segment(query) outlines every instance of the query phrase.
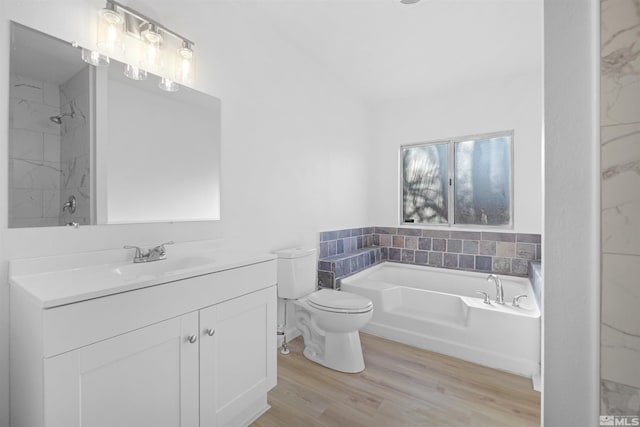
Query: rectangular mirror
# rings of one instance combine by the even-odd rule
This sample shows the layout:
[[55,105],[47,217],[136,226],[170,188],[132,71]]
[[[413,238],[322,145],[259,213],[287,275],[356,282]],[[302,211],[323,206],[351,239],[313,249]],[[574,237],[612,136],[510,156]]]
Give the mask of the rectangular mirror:
[[220,125],[220,99],[182,86],[176,93],[163,91],[158,88],[159,77],[149,73],[146,80],[131,80],[123,75],[125,65],[112,59],[108,67],[94,67],[82,61],[79,50],[68,43],[18,24],[11,23],[11,62],[9,140],[9,227],[35,227],[77,224],[81,225],[213,220],[219,219]]

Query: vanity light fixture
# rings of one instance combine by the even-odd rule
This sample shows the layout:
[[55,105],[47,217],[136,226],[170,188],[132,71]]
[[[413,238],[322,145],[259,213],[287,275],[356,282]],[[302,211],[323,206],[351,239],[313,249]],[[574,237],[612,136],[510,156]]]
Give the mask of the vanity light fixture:
[[122,40],[123,24],[124,21],[122,16],[117,12],[115,4],[107,1],[105,8],[99,11],[97,43],[98,48],[105,54],[113,54],[114,52],[123,50]]
[[129,65],[125,66],[124,74],[128,77],[137,80],[142,80],[146,78],[148,71],[160,76],[159,88],[169,91],[176,91],[179,87],[178,83],[187,84],[193,84],[195,80],[194,75],[194,63],[193,42],[140,13],[113,0],[106,0],[106,6],[99,11],[98,32],[96,45],[99,51],[82,50],[82,59],[93,65],[108,65],[110,56],[124,55]]
[[192,43],[188,41],[183,41],[181,47],[177,51],[178,59],[177,57],[175,74],[178,81],[182,83],[193,83],[194,79],[194,60],[193,56]]
[[152,23],[147,23],[141,34],[144,45],[144,59],[141,64],[151,67],[155,67],[159,65],[160,45],[162,41],[162,37],[156,25]]

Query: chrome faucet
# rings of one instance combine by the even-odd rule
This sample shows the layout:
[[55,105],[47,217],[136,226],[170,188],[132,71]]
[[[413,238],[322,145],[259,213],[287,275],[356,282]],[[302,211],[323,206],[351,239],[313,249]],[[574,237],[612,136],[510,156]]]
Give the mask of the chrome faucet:
[[500,279],[497,275],[493,274],[489,274],[486,280],[489,281],[493,280],[495,282],[496,290],[496,298],[495,302],[498,304],[504,304],[504,292],[502,284]]
[[143,251],[140,247],[136,246],[125,245],[124,248],[127,249],[134,249],[136,250],[133,261],[135,263],[141,263],[162,260],[166,259],[166,250],[165,245],[170,245],[175,243],[172,241],[168,241],[170,242],[163,243],[150,249],[147,251]]
[[513,298],[512,305],[514,307],[520,307],[520,299],[529,297],[526,295],[528,294],[520,294],[522,295],[518,295]]

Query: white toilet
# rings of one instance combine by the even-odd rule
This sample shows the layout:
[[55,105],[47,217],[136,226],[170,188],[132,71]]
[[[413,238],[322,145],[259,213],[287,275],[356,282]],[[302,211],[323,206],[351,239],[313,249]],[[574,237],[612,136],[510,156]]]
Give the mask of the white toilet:
[[296,312],[296,326],[302,333],[305,345],[304,352],[305,357],[319,364],[338,371],[350,373],[361,372],[365,368],[358,330],[369,322],[373,314],[373,304],[368,298],[346,292],[327,289],[316,290],[316,249],[286,249],[276,252],[278,259],[278,281],[277,288],[279,298],[295,300]]

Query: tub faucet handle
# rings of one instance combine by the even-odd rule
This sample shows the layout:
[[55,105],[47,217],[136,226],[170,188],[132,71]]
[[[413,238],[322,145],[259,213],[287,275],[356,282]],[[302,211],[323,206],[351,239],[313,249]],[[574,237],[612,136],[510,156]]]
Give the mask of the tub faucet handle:
[[476,293],[484,295],[483,296],[483,302],[486,304],[491,304],[490,298],[488,293],[483,291],[477,290],[476,289]]
[[522,295],[515,296],[513,299],[512,306],[515,307],[520,307],[520,299],[529,297],[525,294],[520,294]]

